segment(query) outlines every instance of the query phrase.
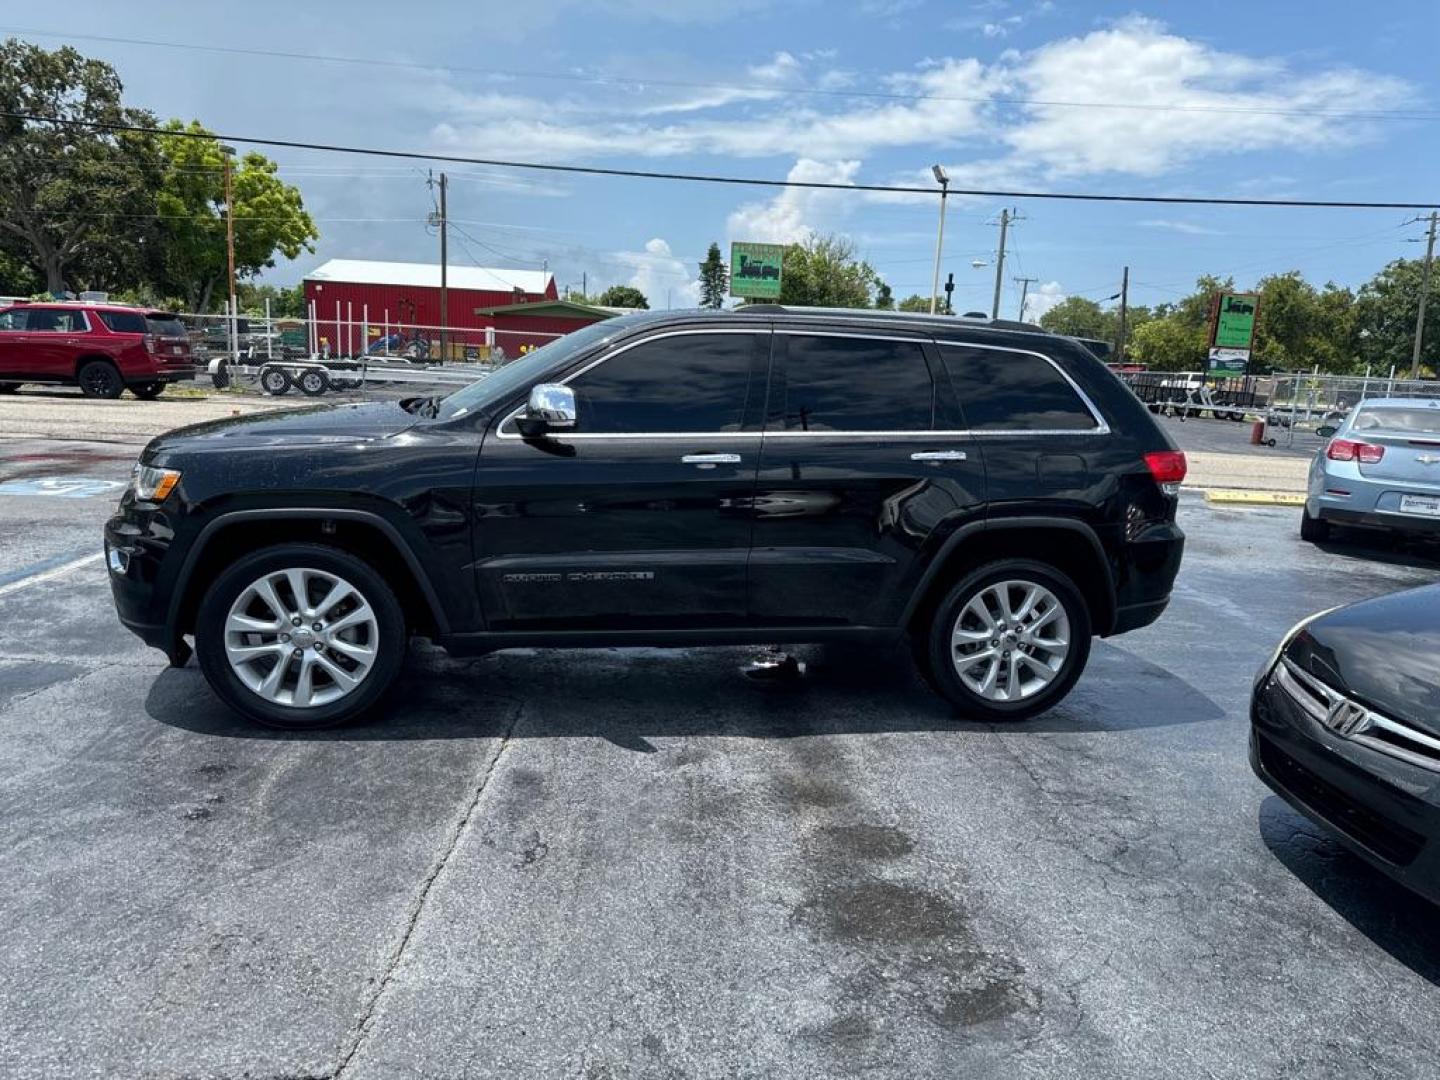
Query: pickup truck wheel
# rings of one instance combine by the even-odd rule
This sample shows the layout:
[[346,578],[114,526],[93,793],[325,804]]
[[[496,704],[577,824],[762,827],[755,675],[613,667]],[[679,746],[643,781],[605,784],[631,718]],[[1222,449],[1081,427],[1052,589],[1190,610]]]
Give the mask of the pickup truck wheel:
[[202,671],[213,690],[228,706],[266,726],[294,729],[323,728],[354,720],[376,705],[398,674],[406,644],[406,624],[401,606],[390,586],[371,566],[349,553],[322,545],[290,544],[265,548],[237,561],[218,577],[201,602],[195,626],[196,651]]
[[94,398],[111,399],[118,398],[124,389],[124,384],[116,368],[109,361],[95,360],[84,364],[78,371],[77,380],[84,396]]
[[1089,610],[1081,592],[1067,576],[1049,565],[1028,560],[1002,560],[982,566],[959,581],[939,604],[928,631],[929,680],[934,687],[962,713],[976,720],[1011,721],[1028,718],[1056,704],[1068,693],[1085,667],[1090,650],[1092,626]]
[[157,381],[131,385],[130,390],[135,397],[142,400],[154,400],[162,394],[166,387],[165,383]]

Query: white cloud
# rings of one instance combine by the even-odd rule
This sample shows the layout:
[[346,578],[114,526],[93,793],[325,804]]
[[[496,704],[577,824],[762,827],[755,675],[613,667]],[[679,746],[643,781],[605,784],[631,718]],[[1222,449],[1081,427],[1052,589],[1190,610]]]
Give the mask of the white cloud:
[[1040,284],[1028,292],[1022,320],[1034,322],[1038,320],[1051,309],[1069,298],[1058,281],[1051,281]]
[[620,267],[629,269],[631,274],[626,283],[640,290],[648,299],[651,307],[657,309],[669,305],[675,307],[695,307],[699,301],[699,287],[695,265],[675,257],[667,241],[657,237],[647,241],[642,252],[625,251],[615,252],[610,258]]
[[[729,215],[726,230],[730,240],[782,243],[798,242],[813,232],[821,231],[844,211],[848,197],[842,192],[822,189],[784,188],[770,200],[746,203]],[[788,171],[787,180],[851,184],[862,163],[858,160],[824,161],[802,158]]]
[[1188,235],[1225,235],[1217,230],[1182,220],[1160,219],[1148,219],[1137,222],[1140,227],[1173,231]]

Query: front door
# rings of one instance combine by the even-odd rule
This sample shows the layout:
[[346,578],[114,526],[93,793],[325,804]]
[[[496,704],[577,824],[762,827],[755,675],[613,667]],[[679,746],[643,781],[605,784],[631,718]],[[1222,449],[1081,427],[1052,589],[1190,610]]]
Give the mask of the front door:
[[937,527],[950,528],[983,514],[984,462],[963,422],[932,345],[918,336],[777,330],[769,408],[755,499],[755,523],[750,571],[750,614],[756,625],[890,626],[898,619],[920,574],[922,556],[933,551]]
[[576,429],[539,439],[522,439],[511,414],[495,421],[482,446],[475,488],[477,577],[487,624],[491,630],[608,630],[722,627],[743,624],[751,527],[750,504],[759,457],[770,333],[753,330],[669,331],[618,345],[562,380],[576,392]]
[[85,313],[77,309],[32,307],[27,311],[25,339],[27,343],[24,348],[27,365],[34,377],[48,379],[69,379],[76,374],[75,358],[80,344],[78,336],[88,331]]

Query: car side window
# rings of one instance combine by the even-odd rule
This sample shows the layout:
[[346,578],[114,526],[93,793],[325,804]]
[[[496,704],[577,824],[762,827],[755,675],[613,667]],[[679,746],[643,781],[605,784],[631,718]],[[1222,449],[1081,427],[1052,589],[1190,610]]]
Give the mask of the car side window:
[[87,327],[83,314],[79,311],[56,309],[30,308],[25,328],[31,332],[48,332],[69,333],[86,331]]
[[928,431],[934,427],[935,389],[920,342],[852,337],[795,334],[786,336],[784,427],[786,431],[827,432]]
[[19,332],[26,329],[26,317],[28,309],[12,309],[0,311],[0,332],[7,331]]
[[941,344],[940,351],[969,428],[978,431],[1088,431],[1098,428],[1095,416],[1056,367],[1040,355],[971,346]]
[[143,334],[147,333],[147,326],[145,317],[137,313],[125,312],[101,311],[99,317],[111,331],[118,333],[126,333]]
[[758,334],[693,333],[656,338],[615,353],[568,382],[576,395],[578,434],[641,434],[738,432],[742,427]]

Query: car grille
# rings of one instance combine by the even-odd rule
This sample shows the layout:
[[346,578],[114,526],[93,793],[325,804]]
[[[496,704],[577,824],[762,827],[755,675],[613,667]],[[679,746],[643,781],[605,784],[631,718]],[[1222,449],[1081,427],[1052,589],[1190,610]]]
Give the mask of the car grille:
[[1274,673],[1276,685],[1305,712],[1332,732],[1355,743],[1430,770],[1440,771],[1440,740],[1411,726],[1368,708],[1322,682],[1287,658],[1282,658]]

